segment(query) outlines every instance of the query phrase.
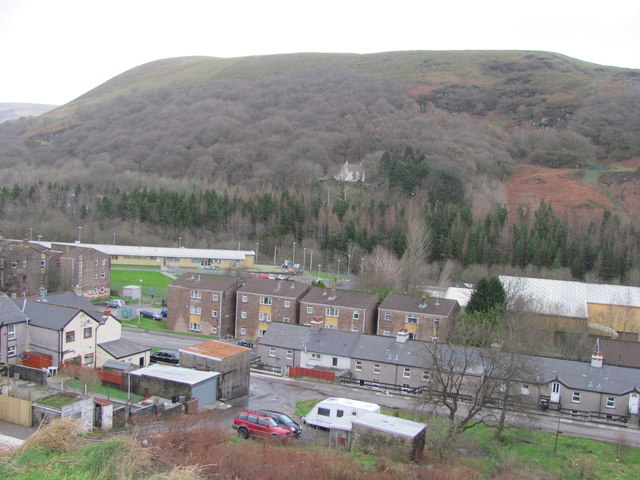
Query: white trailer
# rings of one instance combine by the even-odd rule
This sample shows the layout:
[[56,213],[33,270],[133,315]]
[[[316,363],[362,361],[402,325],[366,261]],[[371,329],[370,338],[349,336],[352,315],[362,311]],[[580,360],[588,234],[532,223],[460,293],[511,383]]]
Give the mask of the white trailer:
[[366,413],[380,413],[380,406],[376,404],[344,398],[328,398],[316,404],[306,416],[302,417],[303,422],[307,424],[332,430],[335,429],[347,431],[351,431],[352,426],[351,421]]

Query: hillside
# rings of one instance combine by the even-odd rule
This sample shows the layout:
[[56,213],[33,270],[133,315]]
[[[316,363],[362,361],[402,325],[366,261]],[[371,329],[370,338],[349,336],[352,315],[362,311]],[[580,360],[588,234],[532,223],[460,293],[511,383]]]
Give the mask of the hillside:
[[[591,64],[549,52],[521,51],[466,51],[448,52],[408,51],[364,55],[307,53],[236,58],[185,57],[155,61],[123,73],[67,104],[37,118],[6,122],[0,126],[0,187],[22,186],[29,191],[29,199],[12,192],[11,219],[26,218],[46,235],[63,235],[63,228],[73,231],[81,219],[87,235],[104,236],[116,227],[116,220],[133,223],[121,235],[136,244],[145,236],[152,242],[190,236],[202,246],[217,242],[260,242],[268,249],[288,234],[300,241],[313,239],[317,249],[343,252],[355,241],[368,253],[379,243],[389,246],[394,229],[403,233],[411,203],[427,212],[441,205],[468,206],[475,222],[506,205],[508,224],[529,219],[542,200],[553,208],[577,240],[592,221],[598,223],[610,210],[622,221],[637,225],[637,160],[640,156],[640,71]],[[340,185],[332,179],[345,162],[364,165],[366,185]],[[499,243],[488,258],[514,263],[511,233],[502,224]],[[475,252],[468,258],[468,243],[474,241],[467,231],[452,254],[447,244],[434,261],[452,255],[464,263],[477,261]],[[40,217],[32,205],[45,200],[66,219],[53,222],[51,213]],[[453,235],[457,213],[452,210],[444,228]],[[22,236],[24,229],[17,220],[4,226]],[[158,192],[174,192],[171,208]],[[221,201],[223,210],[214,211],[208,203]],[[396,241],[396,254],[401,255],[404,243]],[[560,263],[569,266],[566,250]],[[229,197],[211,197],[205,190]],[[385,151],[393,161],[384,165]],[[611,252],[631,248],[618,245]]]
[[17,119],[21,117],[32,116],[38,116],[56,108],[56,105],[47,105],[23,103],[0,103],[0,123],[9,120]]

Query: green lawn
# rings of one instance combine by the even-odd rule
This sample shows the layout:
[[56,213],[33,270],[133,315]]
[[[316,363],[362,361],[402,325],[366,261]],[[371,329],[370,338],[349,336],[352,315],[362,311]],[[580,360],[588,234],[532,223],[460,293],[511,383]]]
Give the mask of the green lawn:
[[142,280],[142,291],[143,299],[150,299],[152,294],[155,299],[167,298],[167,286],[173,279],[157,271],[116,270],[111,269],[111,289],[113,296],[121,296],[123,287],[130,285],[140,285],[140,280]]
[[[119,388],[103,385],[87,385],[87,388],[90,393],[98,394],[107,398],[126,402],[128,399],[128,392],[117,389]],[[80,392],[84,392],[84,383],[78,379],[67,381],[66,385]],[[134,402],[138,402],[144,398],[145,396],[131,393],[131,400]]]

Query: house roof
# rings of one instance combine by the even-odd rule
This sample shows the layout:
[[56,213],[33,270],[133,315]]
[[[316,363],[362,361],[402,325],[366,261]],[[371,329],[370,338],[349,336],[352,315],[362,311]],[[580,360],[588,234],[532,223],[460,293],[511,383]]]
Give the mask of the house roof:
[[306,303],[327,305],[366,309],[373,306],[377,303],[378,298],[376,294],[358,293],[350,291],[337,289],[314,287],[301,299],[301,303]]
[[371,412],[367,412],[356,418],[351,420],[353,425],[358,425],[373,429],[406,437],[413,438],[422,432],[427,426],[427,424],[413,421],[389,415]]
[[27,317],[21,310],[17,304],[4,293],[0,293],[0,324],[13,324],[24,323],[27,321]]
[[518,295],[526,300],[532,310],[541,314],[588,319],[588,303],[624,306],[640,308],[640,287],[634,287],[615,285],[606,285],[556,280],[521,277],[499,276],[508,296]]
[[151,348],[121,338],[98,344],[98,346],[115,359],[118,359],[137,354],[149,351]]
[[[431,354],[429,349],[436,344],[410,340],[398,342],[395,337],[387,337],[324,329],[312,333],[310,327],[280,323],[273,323],[261,339],[259,346],[283,348],[352,358],[352,359],[394,364],[411,367],[428,369],[431,364]],[[622,394],[632,390],[640,391],[640,370],[631,368],[606,365],[596,369],[589,363],[550,358],[532,356],[523,358],[530,367],[520,380],[544,384],[557,381],[577,390],[591,391],[614,394]],[[480,349],[441,344],[437,344],[437,348],[446,356],[463,356],[474,366],[469,372],[481,374],[486,351]]]
[[[79,314],[82,310],[77,308],[58,306],[31,301],[19,300],[16,303],[20,309],[24,307],[24,312],[29,320],[29,324],[34,326],[58,331],[63,330],[65,326]],[[84,312],[98,323],[102,323],[88,312]]]
[[179,350],[182,353],[188,354],[220,360],[249,352],[250,349],[236,345],[224,342],[213,340],[211,340],[191,346],[183,348]]
[[458,307],[457,300],[444,299],[431,297],[414,297],[400,294],[390,293],[379,306],[379,310],[389,310],[403,312],[408,312],[420,314],[426,314],[445,317],[450,315]]
[[186,273],[181,276],[169,284],[170,287],[177,287],[215,291],[223,291],[232,286],[238,282],[237,278],[229,276],[211,274],[191,273]]
[[[200,249],[179,247],[179,248],[137,246],[121,245],[95,244],[65,243],[60,243],[56,242],[55,244],[69,246],[82,246],[93,249],[111,256],[129,256],[150,257],[173,258],[193,258],[235,260],[243,260],[248,256],[255,255],[254,251],[231,250],[211,249]],[[51,248],[51,242],[30,242],[35,243]]]
[[219,376],[219,372],[207,372],[191,369],[168,365],[155,364],[130,372],[131,375],[152,377],[190,385],[195,385],[213,378]]
[[299,282],[286,281],[255,278],[251,278],[247,280],[246,284],[238,289],[238,293],[246,293],[296,299],[299,298],[308,290],[309,286],[307,283]]
[[101,324],[102,324],[108,319],[104,314],[104,307],[92,304],[84,295],[73,293],[65,293],[61,294],[50,295],[42,297],[32,298],[27,301],[31,302],[34,301],[36,302],[58,306],[76,308],[84,311],[88,315]]
[[446,292],[445,299],[456,300],[461,307],[466,307],[474,291],[472,288],[456,287],[449,287]]

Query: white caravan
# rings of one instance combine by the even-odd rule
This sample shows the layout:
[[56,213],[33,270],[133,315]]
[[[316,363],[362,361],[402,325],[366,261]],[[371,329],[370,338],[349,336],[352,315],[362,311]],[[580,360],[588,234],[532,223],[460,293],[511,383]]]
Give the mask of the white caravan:
[[330,429],[336,429],[350,431],[352,426],[351,421],[368,412],[380,413],[380,406],[374,403],[370,403],[344,398],[328,398],[316,404],[306,416],[302,417],[303,422],[315,426]]

